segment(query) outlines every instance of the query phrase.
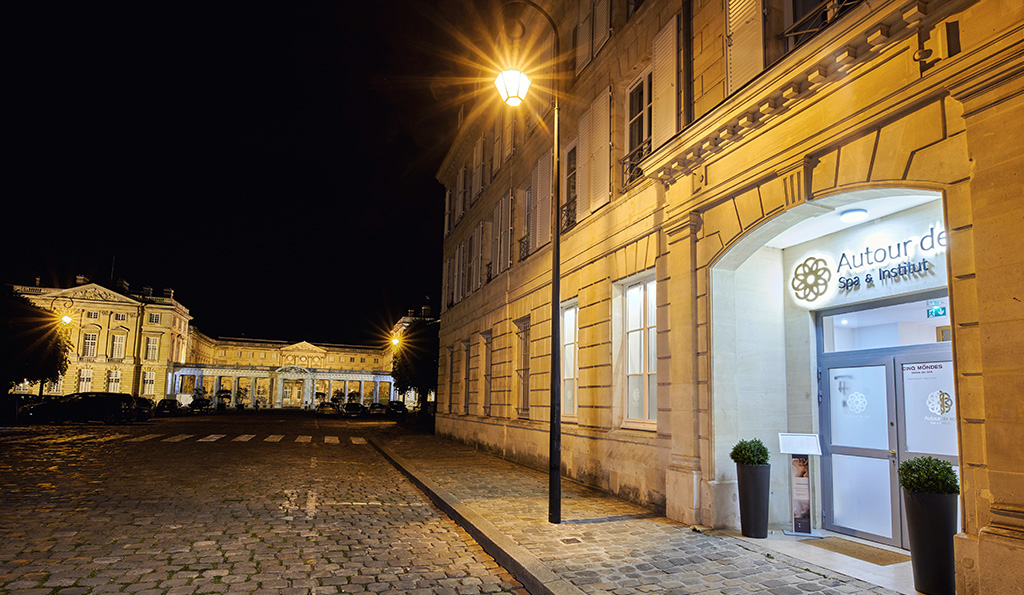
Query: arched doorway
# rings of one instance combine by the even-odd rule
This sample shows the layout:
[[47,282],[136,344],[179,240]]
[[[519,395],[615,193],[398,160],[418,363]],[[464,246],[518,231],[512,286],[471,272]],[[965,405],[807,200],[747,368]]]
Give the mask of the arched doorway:
[[[956,461],[955,411],[941,404],[929,410],[931,393],[953,395],[952,352],[947,338],[950,318],[941,195],[937,192],[902,189],[868,189],[822,197],[784,212],[743,236],[716,260],[710,271],[712,389],[716,496],[716,525],[738,526],[737,509],[726,496],[734,491],[734,467],[727,455],[737,439],[759,437],[776,454],[779,432],[818,434],[824,452],[814,469],[812,521],[815,526],[904,547],[900,498],[895,472],[899,461],[918,454],[932,454]],[[778,454],[773,457],[771,521],[781,525],[791,522],[789,458]]]

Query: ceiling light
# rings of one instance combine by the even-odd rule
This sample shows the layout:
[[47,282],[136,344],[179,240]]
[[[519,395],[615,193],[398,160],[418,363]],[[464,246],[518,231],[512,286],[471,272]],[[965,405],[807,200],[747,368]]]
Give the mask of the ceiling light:
[[849,209],[841,212],[840,217],[841,221],[848,223],[854,223],[863,221],[868,218],[868,214],[867,210],[859,208],[854,209]]

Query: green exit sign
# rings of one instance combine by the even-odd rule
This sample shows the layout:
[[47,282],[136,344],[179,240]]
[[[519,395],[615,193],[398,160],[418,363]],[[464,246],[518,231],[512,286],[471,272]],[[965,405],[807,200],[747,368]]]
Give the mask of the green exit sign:
[[939,317],[943,317],[947,315],[947,307],[940,307],[932,307],[927,310],[927,318]]

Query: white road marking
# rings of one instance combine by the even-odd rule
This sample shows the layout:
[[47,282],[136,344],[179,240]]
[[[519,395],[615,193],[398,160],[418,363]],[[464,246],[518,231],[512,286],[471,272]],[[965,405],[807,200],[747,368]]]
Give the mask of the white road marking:
[[198,442],[214,442],[226,436],[222,434],[212,434],[198,440]]
[[282,435],[271,435],[264,439],[264,441],[269,442],[278,442],[282,440],[284,436]]
[[193,437],[195,435],[185,434],[178,434],[180,435],[172,436],[161,441],[164,442],[180,442],[189,438]]
[[244,442],[248,442],[249,441],[256,436],[254,435],[246,434],[248,435],[241,435],[233,439],[232,441]]

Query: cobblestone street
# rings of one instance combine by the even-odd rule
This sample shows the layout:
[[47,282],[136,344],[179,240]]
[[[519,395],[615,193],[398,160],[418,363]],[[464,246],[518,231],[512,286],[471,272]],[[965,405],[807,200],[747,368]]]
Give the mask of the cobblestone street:
[[147,594],[252,593],[366,593],[394,590],[416,593],[514,592],[522,587],[464,531],[436,508],[363,438],[395,431],[392,424],[367,421],[319,420],[296,413],[280,416],[270,413],[165,419],[127,426],[78,425],[3,428],[0,438],[0,592],[16,595],[131,592]]

